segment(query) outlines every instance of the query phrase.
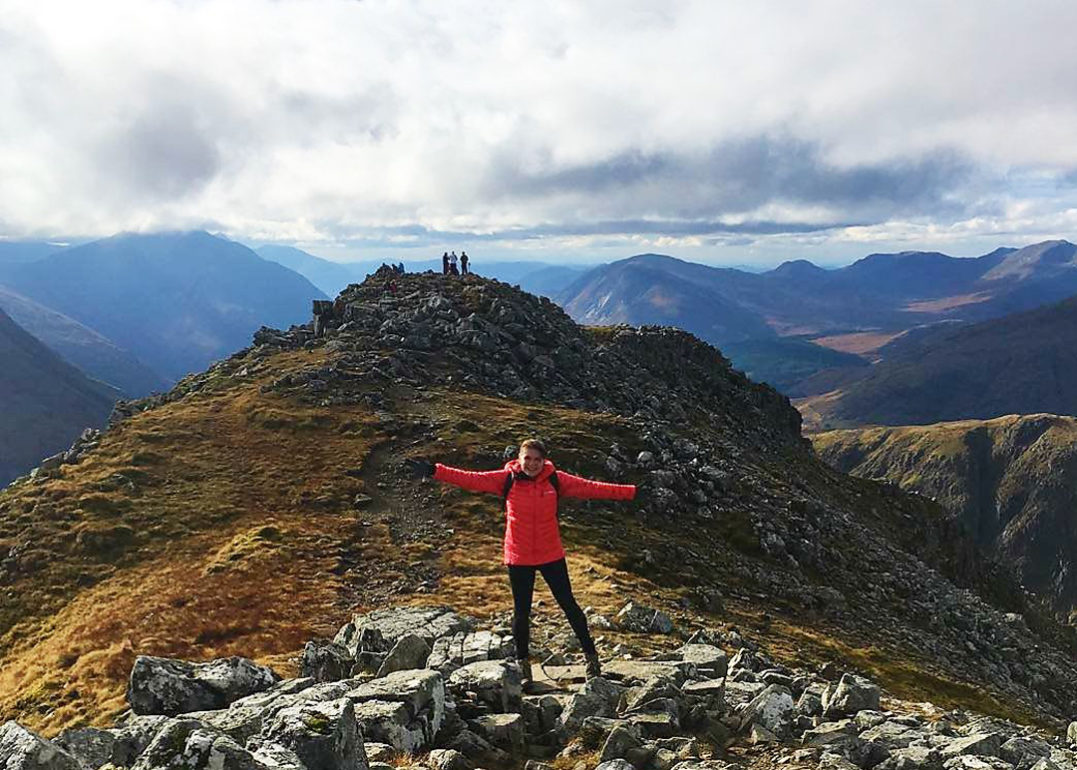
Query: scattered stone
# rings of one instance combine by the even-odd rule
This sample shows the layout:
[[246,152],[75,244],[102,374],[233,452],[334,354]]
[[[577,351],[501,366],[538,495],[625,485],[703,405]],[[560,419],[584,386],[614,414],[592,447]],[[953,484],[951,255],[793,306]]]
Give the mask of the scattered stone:
[[271,669],[245,658],[233,657],[215,660],[207,663],[191,663],[180,660],[146,656],[138,656],[132,669],[127,690],[127,697],[132,710],[137,714],[162,714],[172,716],[195,711],[219,709],[244,696],[267,689],[280,679]]
[[671,619],[663,612],[629,601],[616,615],[614,621],[622,630],[641,633],[652,633],[667,634],[672,633],[674,627]]
[[390,650],[376,673],[376,677],[383,677],[396,671],[424,668],[431,651],[430,645],[421,637],[413,634],[409,634],[400,638]]
[[863,709],[879,710],[881,692],[877,685],[864,678],[851,674],[844,674],[836,686],[828,687],[822,697],[822,705],[826,719],[835,719],[844,716],[852,716]]
[[80,764],[74,756],[58,746],[13,721],[9,721],[0,726],[0,766],[8,770],[81,770]]

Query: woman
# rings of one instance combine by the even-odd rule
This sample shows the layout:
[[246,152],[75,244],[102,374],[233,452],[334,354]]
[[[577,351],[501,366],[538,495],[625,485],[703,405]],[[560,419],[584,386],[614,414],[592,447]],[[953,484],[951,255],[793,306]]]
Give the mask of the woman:
[[546,446],[538,439],[528,439],[521,444],[518,458],[507,463],[502,469],[485,472],[472,472],[422,460],[406,460],[408,465],[416,475],[455,485],[471,491],[495,494],[505,497],[506,525],[503,550],[514,601],[513,632],[517,658],[525,683],[532,681],[529,641],[531,605],[536,571],[541,573],[579,640],[586,658],[586,675],[589,680],[600,675],[600,662],[583,612],[573,596],[558,527],[557,510],[559,497],[630,500],[636,495],[636,486],[602,483],[558,471],[546,457]]

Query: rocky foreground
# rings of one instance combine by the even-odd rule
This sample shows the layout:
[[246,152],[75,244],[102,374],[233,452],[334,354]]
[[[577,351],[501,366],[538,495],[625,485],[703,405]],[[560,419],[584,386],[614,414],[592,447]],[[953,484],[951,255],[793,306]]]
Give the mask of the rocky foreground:
[[[603,676],[579,685],[562,680],[537,682],[523,691],[510,637],[442,607],[387,608],[354,618],[331,640],[312,640],[303,651],[299,678],[282,679],[269,668],[235,657],[200,663],[139,656],[127,685],[130,709],[114,727],[69,729],[50,742],[10,720],[0,728],[0,766],[8,770],[150,770],[154,768],[212,768],[220,770],[384,770],[405,766],[443,770],[506,767],[624,770],[716,770],[738,767],[876,768],[880,770],[1051,770],[1077,767],[1077,722],[1065,738],[993,718],[890,699],[866,678],[829,667],[817,673],[792,670],[771,661],[730,633],[700,631],[679,647],[648,661],[622,657],[606,662]],[[615,622],[645,634],[659,615],[629,604]]]

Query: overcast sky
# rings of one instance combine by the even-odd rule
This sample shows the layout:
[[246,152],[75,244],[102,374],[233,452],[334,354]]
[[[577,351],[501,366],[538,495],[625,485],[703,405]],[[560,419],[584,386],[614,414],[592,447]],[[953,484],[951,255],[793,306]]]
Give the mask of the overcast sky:
[[844,2],[593,1],[479,2],[180,0],[65,2],[0,0],[0,237],[72,239],[132,230],[206,228],[249,243],[287,243],[330,258],[423,257],[465,247],[478,258],[611,260],[650,250],[722,264],[770,264],[801,257],[832,265],[875,251],[936,248],[962,257],[1053,237],[1077,238],[1077,3],[1067,0]]

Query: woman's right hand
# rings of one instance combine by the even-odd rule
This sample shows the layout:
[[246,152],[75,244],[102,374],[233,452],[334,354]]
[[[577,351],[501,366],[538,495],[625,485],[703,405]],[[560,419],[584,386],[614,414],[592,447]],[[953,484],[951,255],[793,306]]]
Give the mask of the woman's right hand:
[[407,458],[404,461],[405,468],[416,478],[430,478],[434,476],[435,472],[435,464],[429,461],[422,459]]

